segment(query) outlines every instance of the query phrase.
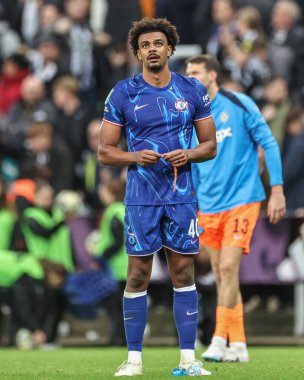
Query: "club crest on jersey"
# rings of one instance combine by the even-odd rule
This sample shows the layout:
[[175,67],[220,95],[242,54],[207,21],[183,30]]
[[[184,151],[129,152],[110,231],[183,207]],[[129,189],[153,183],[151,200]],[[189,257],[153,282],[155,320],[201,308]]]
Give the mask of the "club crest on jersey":
[[224,112],[223,111],[220,115],[220,118],[221,122],[225,123],[229,120],[229,116],[228,113]]
[[177,99],[175,103],[175,107],[178,111],[183,112],[187,110],[188,108],[188,102],[184,99]]

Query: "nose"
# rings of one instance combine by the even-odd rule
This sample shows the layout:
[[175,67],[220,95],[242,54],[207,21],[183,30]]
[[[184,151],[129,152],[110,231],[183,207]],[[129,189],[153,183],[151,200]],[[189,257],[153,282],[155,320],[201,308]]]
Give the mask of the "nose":
[[156,50],[156,48],[154,44],[151,44],[149,48],[149,52],[155,52]]

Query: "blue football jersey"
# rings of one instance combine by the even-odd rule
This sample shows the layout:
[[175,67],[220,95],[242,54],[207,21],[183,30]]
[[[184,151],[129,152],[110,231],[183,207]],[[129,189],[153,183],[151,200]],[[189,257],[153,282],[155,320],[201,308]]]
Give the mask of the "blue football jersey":
[[[144,81],[141,74],[119,82],[111,91],[105,102],[104,121],[123,127],[128,147],[128,151],[133,152],[148,149],[163,154],[178,149],[190,149],[194,122],[211,116],[209,97],[205,88],[196,79],[188,78],[179,74],[172,72],[170,82],[166,87],[158,88],[150,85]],[[161,158],[158,163],[144,167],[138,164],[130,165],[128,169],[125,205],[159,205],[188,203],[197,202],[191,174],[191,164],[189,163],[178,169],[176,191],[174,191],[174,173],[173,166]]]

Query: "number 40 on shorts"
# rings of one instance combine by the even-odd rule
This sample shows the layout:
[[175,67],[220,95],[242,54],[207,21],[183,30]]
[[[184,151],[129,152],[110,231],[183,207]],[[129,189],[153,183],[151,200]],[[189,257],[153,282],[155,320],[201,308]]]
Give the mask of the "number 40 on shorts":
[[194,219],[191,219],[188,232],[188,235],[192,237],[192,238],[197,237],[199,237],[198,224],[198,218]]

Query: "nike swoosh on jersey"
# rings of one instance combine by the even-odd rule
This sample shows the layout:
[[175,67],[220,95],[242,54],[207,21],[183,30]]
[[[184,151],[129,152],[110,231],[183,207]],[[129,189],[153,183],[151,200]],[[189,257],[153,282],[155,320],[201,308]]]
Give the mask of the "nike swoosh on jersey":
[[140,106],[137,104],[134,109],[136,111],[141,109],[149,105],[150,104],[145,104]]
[[198,313],[198,311],[190,312],[188,310],[186,314],[189,315],[187,316],[193,315]]
[[123,319],[126,321],[127,320],[133,319],[133,317],[128,317]]

